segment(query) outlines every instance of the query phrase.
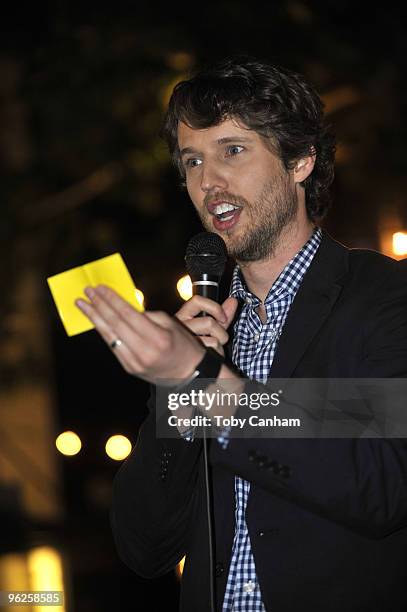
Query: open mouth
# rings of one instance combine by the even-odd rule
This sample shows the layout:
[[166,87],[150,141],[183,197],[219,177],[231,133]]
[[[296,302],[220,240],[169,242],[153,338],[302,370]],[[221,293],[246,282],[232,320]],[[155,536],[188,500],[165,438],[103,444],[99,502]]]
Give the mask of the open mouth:
[[228,221],[233,219],[236,210],[240,210],[240,207],[227,203],[222,203],[215,206],[212,213],[218,220],[223,221]]
[[225,231],[231,229],[237,222],[242,211],[242,207],[224,201],[222,202],[216,202],[209,204],[208,209],[213,218],[213,224],[215,228],[220,231]]

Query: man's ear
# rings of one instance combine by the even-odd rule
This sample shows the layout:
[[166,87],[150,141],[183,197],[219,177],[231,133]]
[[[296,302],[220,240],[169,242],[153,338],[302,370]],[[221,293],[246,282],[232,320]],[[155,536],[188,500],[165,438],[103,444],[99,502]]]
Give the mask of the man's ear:
[[311,173],[314,167],[316,159],[316,154],[313,154],[306,157],[300,158],[296,163],[294,167],[293,174],[295,184],[296,183],[300,183],[304,181]]

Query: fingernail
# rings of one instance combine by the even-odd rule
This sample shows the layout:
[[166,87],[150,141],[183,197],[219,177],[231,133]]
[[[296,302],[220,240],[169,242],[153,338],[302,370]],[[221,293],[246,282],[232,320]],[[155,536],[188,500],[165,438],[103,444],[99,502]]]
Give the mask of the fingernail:
[[86,301],[81,299],[77,299],[76,301],[75,299],[75,305],[79,308],[81,309],[86,308]]

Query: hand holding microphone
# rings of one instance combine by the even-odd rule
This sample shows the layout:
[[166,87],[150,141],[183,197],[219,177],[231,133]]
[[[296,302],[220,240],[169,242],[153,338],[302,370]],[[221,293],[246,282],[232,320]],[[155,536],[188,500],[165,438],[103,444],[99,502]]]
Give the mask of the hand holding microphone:
[[185,258],[187,270],[192,280],[194,296],[182,306],[175,316],[194,334],[198,336],[204,345],[213,348],[223,355],[223,347],[227,342],[229,337],[226,331],[233,319],[237,306],[237,300],[231,297],[227,298],[221,306],[219,302],[219,283],[224,270],[227,258],[227,253],[225,243],[216,233],[202,232],[191,239],[188,245]]

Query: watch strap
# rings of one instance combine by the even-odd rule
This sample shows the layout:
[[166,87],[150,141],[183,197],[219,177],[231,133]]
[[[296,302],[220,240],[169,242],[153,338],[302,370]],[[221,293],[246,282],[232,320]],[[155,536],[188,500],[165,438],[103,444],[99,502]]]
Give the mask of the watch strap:
[[208,379],[208,384],[198,386],[202,389],[206,388],[212,381],[217,379],[221,368],[225,360],[225,358],[212,348],[210,347],[206,349],[203,359],[197,364],[191,377],[176,387],[176,391],[182,391],[186,392],[189,388],[195,387],[198,380],[201,379]]

